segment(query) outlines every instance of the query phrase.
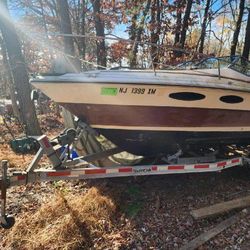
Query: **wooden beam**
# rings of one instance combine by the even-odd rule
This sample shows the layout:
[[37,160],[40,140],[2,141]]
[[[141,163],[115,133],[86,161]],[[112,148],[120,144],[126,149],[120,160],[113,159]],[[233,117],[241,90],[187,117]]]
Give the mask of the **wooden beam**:
[[236,199],[229,201],[218,203],[214,205],[202,208],[195,210],[193,210],[190,212],[192,216],[196,219],[200,219],[211,216],[226,212],[234,209],[241,208],[245,208],[249,206],[250,206],[250,196],[246,196],[246,197]]
[[179,249],[182,250],[193,250],[197,248],[217,235],[229,227],[234,224],[242,218],[247,215],[249,211],[245,209],[229,218],[216,225],[215,227],[203,233],[197,237],[192,240],[188,243]]

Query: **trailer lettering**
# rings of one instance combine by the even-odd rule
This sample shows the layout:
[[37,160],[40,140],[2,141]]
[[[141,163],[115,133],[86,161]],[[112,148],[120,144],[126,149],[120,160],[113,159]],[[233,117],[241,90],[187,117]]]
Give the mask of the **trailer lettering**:
[[134,169],[134,173],[140,173],[147,172],[151,172],[151,168],[144,168],[142,169]]

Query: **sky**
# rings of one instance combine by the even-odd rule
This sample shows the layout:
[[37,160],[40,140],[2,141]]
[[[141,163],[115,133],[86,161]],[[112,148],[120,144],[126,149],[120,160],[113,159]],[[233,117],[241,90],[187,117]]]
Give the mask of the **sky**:
[[124,24],[118,24],[120,25],[116,25],[116,27],[114,29],[113,34],[119,37],[126,39],[128,39],[128,32],[126,32],[127,26]]

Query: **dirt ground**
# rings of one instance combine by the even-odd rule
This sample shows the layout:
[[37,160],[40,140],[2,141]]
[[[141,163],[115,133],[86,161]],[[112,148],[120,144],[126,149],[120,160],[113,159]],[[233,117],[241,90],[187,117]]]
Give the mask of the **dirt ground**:
[[[8,212],[16,216],[16,224],[11,230],[0,229],[0,249],[178,249],[197,236],[213,227],[220,222],[238,212],[234,211],[207,219],[194,220],[190,214],[191,210],[235,198],[250,195],[250,167],[238,167],[217,173],[171,175],[129,178],[107,179],[69,182],[61,181],[37,184],[10,188],[8,192]],[[203,245],[198,249],[250,249],[250,214]],[[13,167],[20,168],[28,164],[33,155],[16,156],[5,142],[2,142],[0,150],[0,158],[9,157]],[[58,126],[55,130],[59,130],[62,126]]]

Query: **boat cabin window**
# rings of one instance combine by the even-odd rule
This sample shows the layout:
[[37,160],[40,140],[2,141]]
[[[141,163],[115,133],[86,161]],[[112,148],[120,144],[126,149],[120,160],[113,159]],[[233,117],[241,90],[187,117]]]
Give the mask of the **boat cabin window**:
[[239,96],[231,95],[228,95],[220,97],[220,100],[223,102],[231,104],[235,104],[243,102],[243,98]]
[[177,93],[173,93],[169,94],[169,97],[173,99],[185,101],[192,101],[201,100],[205,98],[205,95],[193,92],[175,92]]

